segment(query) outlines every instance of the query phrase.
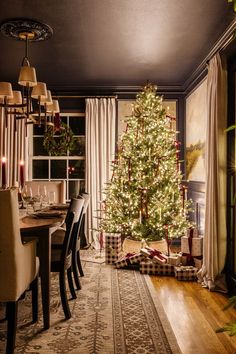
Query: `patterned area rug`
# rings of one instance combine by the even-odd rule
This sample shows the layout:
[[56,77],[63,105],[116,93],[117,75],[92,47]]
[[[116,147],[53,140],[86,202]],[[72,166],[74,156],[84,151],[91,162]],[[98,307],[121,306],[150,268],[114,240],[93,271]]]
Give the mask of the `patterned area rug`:
[[[29,293],[19,304],[17,337],[15,353],[26,354],[105,354],[149,354],[180,353],[177,343],[161,305],[153,290],[148,276],[141,275],[138,271],[128,270],[117,270],[108,265],[89,262],[84,262],[84,276],[81,280],[83,290],[77,291],[77,299],[69,301],[72,312],[72,319],[65,321],[59,299],[57,275],[52,277],[51,328],[46,331],[42,331],[42,317],[40,308],[40,319],[37,324],[31,325],[31,305]],[[0,352],[5,353],[6,322],[0,324]],[[0,307],[0,319],[4,314],[4,308]]]
[[90,248],[83,250],[82,248],[80,251],[80,257],[81,261],[83,261],[95,263],[105,263],[105,252],[103,248],[100,252],[100,250],[96,250],[91,247]]

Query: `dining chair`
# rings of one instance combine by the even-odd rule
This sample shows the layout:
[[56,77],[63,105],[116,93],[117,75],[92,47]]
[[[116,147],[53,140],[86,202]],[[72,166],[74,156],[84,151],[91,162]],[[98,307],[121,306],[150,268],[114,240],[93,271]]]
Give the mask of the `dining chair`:
[[0,190],[0,302],[6,303],[7,335],[6,353],[10,354],[14,352],[16,334],[18,301],[30,286],[32,293],[32,304],[33,322],[36,322],[38,317],[38,282],[39,260],[36,256],[36,244],[34,240],[23,244],[21,240],[19,222],[18,199],[18,193],[16,189]]
[[73,265],[73,248],[75,243],[74,239],[75,235],[75,229],[77,229],[77,225],[81,223],[81,217],[84,203],[84,199],[75,199],[73,198],[69,206],[65,220],[66,230],[60,229],[56,231],[52,234],[51,242],[52,246],[51,251],[51,272],[59,272],[60,295],[63,308],[66,319],[71,318],[71,314],[68,302],[66,291],[66,278],[65,274],[67,273],[68,283],[72,298],[76,298],[76,295],[73,283],[72,273]]
[[65,195],[65,181],[48,181],[34,180],[32,181],[27,181],[26,180],[25,185],[31,187],[33,196],[37,195],[38,193],[38,189],[45,186],[47,191],[48,195],[50,195],[50,192],[55,192],[55,203],[64,203],[66,202]]
[[80,282],[79,279],[79,275],[84,277],[84,273],[83,271],[80,256],[80,249],[83,248],[88,245],[87,240],[85,234],[85,217],[86,213],[89,203],[90,199],[90,195],[88,193],[84,193],[80,196],[84,199],[84,202],[83,213],[81,223],[78,234],[77,238],[76,247],[75,246],[76,253],[74,257],[74,260],[76,257],[76,264],[73,269],[74,277],[76,285],[78,290],[80,289],[79,286]]
[[84,192],[80,195],[84,198],[85,202],[84,203],[83,215],[81,227],[80,232],[80,248],[85,248],[85,249],[89,247],[90,245],[85,234],[85,217],[90,200],[90,194]]

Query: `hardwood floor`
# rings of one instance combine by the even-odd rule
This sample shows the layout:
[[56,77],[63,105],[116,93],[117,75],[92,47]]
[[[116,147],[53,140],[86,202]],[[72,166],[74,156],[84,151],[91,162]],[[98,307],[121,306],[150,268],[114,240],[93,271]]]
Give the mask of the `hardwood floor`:
[[223,305],[228,303],[227,296],[222,294],[209,291],[196,282],[181,282],[172,277],[164,277],[150,276],[156,291],[170,322],[172,328],[174,332],[181,350],[183,354],[213,354],[218,353],[222,354],[231,353],[236,353],[236,336],[230,337],[227,332],[221,333],[215,333],[216,329],[223,326],[225,323],[233,321],[236,322],[236,309],[230,309],[222,312]]

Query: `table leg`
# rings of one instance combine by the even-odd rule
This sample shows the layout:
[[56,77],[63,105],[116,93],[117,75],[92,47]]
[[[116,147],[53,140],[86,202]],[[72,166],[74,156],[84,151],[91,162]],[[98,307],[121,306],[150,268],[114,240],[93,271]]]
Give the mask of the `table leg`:
[[44,329],[49,329],[50,325],[50,283],[51,261],[51,234],[49,229],[44,229],[46,230],[40,230],[40,235],[41,233],[42,237],[39,237],[38,248],[38,254],[40,262],[40,272],[41,282],[42,302],[43,315],[44,325]]

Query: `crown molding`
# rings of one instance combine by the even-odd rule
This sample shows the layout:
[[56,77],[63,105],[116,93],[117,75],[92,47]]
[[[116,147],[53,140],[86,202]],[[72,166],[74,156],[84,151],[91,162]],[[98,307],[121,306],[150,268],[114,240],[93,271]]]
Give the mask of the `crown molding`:
[[207,72],[207,64],[212,57],[218,52],[222,51],[223,50],[229,45],[231,41],[234,37],[234,33],[236,29],[236,18],[235,16],[233,20],[230,24],[214,45],[210,51],[200,64],[193,72],[188,78],[183,85],[183,90],[185,95],[190,93],[197,84],[206,76]]
[[[119,97],[117,98],[121,98],[124,96],[136,96],[139,92],[143,90],[143,86],[75,86],[53,85],[49,85],[52,92],[54,96],[58,95],[73,96],[79,96],[77,95],[85,96],[110,95],[115,95]],[[178,95],[183,94],[182,86],[178,85],[176,86],[157,86],[157,90],[159,94]]]

